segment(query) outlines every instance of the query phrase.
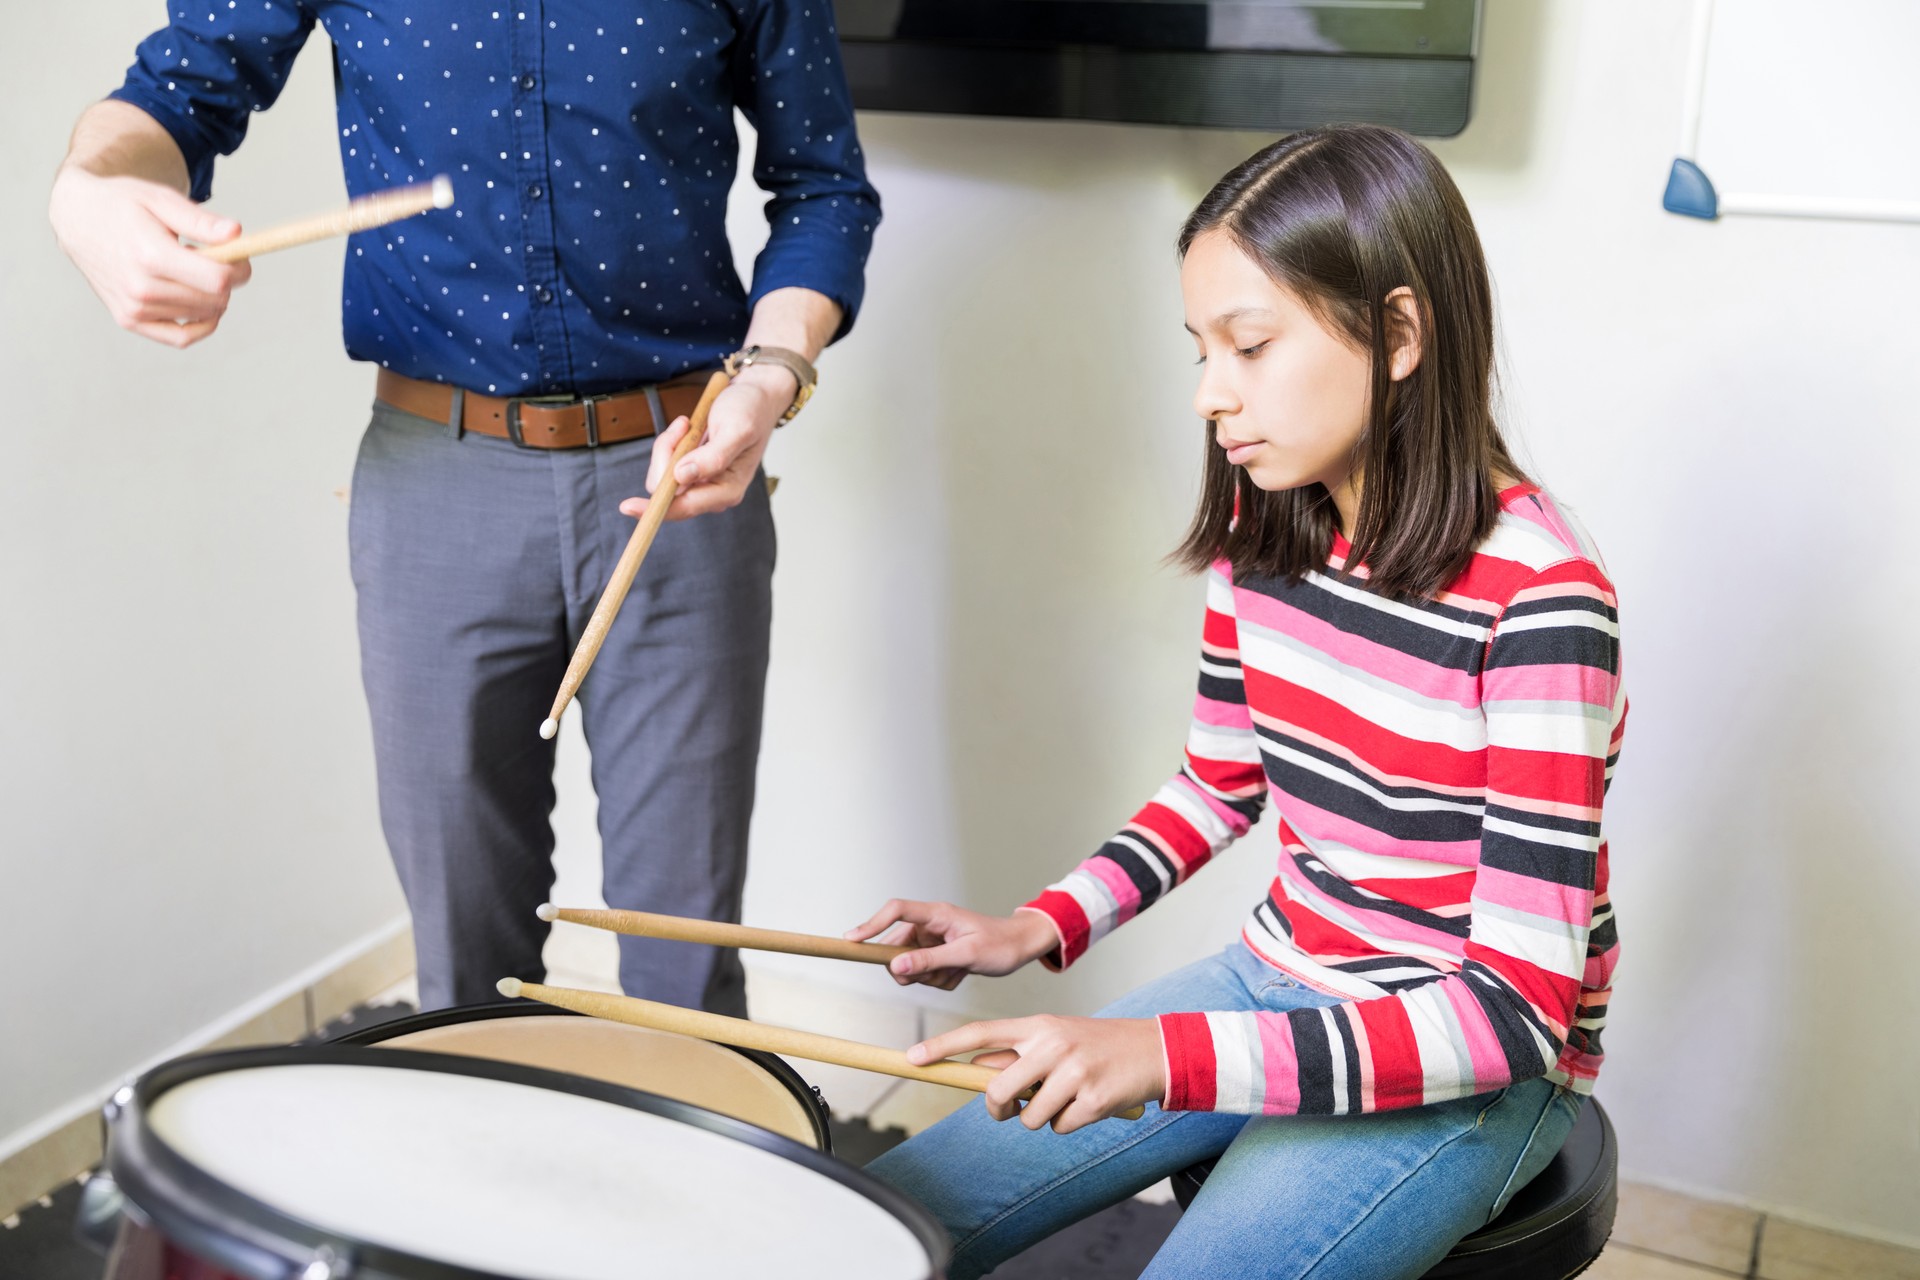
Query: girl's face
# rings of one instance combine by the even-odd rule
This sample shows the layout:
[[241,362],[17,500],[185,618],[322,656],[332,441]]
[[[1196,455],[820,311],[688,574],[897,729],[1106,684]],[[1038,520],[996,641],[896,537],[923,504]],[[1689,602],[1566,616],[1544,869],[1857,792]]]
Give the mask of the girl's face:
[[[1370,359],[1340,334],[1330,331],[1292,291],[1279,284],[1222,232],[1213,230],[1194,239],[1183,262],[1181,276],[1187,328],[1200,352],[1202,372],[1194,403],[1198,414],[1212,423],[1216,440],[1231,465],[1243,467],[1255,485],[1270,492],[1320,482],[1347,515],[1355,494],[1350,473],[1367,416]],[[1403,378],[1402,368],[1404,351],[1394,352],[1392,375]]]

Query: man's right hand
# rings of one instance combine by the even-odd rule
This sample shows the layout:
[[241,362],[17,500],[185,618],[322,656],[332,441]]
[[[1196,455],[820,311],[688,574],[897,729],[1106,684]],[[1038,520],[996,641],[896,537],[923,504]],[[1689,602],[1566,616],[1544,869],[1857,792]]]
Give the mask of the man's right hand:
[[1002,917],[972,912],[949,903],[896,900],[889,901],[867,921],[842,935],[848,940],[865,941],[892,930],[881,942],[916,948],[893,959],[888,968],[899,985],[922,983],[951,991],[969,972],[1004,977],[1059,946],[1060,938],[1050,918],[1037,910],[1024,910]]
[[122,328],[178,349],[189,346],[213,332],[229,305],[232,291],[250,279],[250,263],[222,264],[180,243],[181,235],[208,244],[224,242],[240,234],[237,222],[211,213],[167,185],[134,177],[103,176],[69,165],[55,180],[48,213],[58,241]]

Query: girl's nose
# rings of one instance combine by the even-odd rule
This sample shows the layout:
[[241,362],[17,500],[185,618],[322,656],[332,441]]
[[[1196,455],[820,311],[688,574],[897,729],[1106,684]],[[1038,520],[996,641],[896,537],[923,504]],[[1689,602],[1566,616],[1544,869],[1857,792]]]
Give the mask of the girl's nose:
[[1203,367],[1193,403],[1198,416],[1209,421],[1232,416],[1240,407],[1227,378],[1219,368],[1219,361],[1210,359]]

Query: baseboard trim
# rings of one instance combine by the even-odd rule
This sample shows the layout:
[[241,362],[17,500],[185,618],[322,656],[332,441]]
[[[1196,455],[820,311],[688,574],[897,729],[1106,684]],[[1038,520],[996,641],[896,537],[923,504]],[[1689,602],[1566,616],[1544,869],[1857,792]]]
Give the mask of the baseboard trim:
[[286,1042],[311,1033],[344,1010],[391,987],[413,969],[410,921],[403,915],[357,939],[221,1017],[205,1024],[162,1052],[117,1074],[114,1078],[0,1140],[0,1217],[8,1217],[85,1171],[102,1158],[99,1108],[121,1083],[173,1058],[217,1047]]

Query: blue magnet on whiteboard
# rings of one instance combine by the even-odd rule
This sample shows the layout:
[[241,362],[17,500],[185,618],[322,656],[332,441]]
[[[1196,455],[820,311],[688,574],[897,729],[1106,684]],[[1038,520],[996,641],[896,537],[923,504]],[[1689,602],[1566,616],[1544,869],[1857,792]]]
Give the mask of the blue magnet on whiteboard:
[[1663,198],[1663,207],[1668,211],[1676,214],[1710,220],[1716,219],[1718,215],[1717,195],[1711,182],[1697,164],[1685,158],[1675,158]]

